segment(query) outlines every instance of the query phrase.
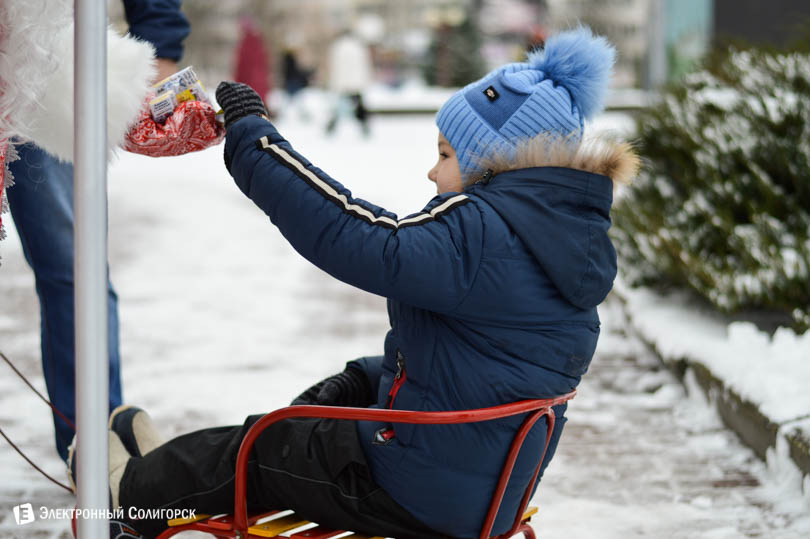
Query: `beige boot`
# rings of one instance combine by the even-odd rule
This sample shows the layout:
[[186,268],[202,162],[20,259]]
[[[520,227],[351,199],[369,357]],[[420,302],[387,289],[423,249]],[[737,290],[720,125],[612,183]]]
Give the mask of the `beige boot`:
[[112,507],[116,508],[120,506],[119,501],[119,496],[120,484],[127,464],[131,456],[118,436],[115,432],[109,431],[109,481]]
[[[118,507],[119,501],[118,497],[121,479],[127,464],[131,456],[116,433],[110,431],[108,436],[109,444],[109,468],[110,494],[113,509]],[[74,493],[76,493],[76,467],[77,463],[76,456],[76,438],[75,436],[69,448],[67,464],[68,478]]]
[[166,441],[158,431],[148,414],[143,410],[137,407],[129,405],[121,405],[111,412],[109,423],[109,429],[117,434],[132,457],[142,457]]

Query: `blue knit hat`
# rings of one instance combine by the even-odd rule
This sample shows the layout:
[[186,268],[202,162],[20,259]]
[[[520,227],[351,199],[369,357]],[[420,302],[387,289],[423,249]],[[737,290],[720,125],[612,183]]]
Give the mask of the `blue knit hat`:
[[483,78],[466,86],[451,96],[438,112],[436,121],[440,131],[448,140],[457,154],[461,171],[466,183],[482,172],[476,166],[479,160],[494,152],[507,154],[515,151],[519,142],[530,139],[541,133],[554,134],[577,141],[581,139],[584,121],[601,111],[615,59],[615,48],[602,37],[596,37],[586,26],[552,36],[547,42],[544,49],[529,52],[526,62],[508,64],[491,72]]

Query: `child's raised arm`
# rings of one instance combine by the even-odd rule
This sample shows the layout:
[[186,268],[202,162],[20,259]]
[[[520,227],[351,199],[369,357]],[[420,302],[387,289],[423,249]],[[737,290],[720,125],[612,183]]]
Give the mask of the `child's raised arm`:
[[219,99],[223,85],[218,90],[218,99],[225,108],[227,133],[225,151],[226,164],[240,189],[264,211],[296,250],[315,265],[342,281],[370,292],[434,311],[449,312],[461,303],[476,277],[482,251],[483,225],[480,212],[465,194],[449,194],[436,197],[419,213],[400,220],[392,213],[352,196],[348,190],[296,152],[268,120],[255,113],[255,107],[243,104],[231,110],[237,117],[242,110],[252,111],[237,118],[229,117],[228,99]]

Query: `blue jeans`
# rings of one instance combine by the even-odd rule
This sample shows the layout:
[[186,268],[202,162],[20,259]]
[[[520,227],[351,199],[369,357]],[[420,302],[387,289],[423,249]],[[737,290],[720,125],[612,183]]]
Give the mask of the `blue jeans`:
[[[9,165],[16,184],[7,190],[11,213],[20,236],[25,257],[34,272],[41,313],[41,349],[43,373],[51,403],[75,424],[74,270],[73,229],[74,222],[73,201],[73,165],[59,162],[31,143],[16,147],[21,159]],[[119,332],[117,298],[110,282],[108,286],[108,322],[110,357],[109,368],[109,395],[111,408],[122,403],[119,358]],[[56,448],[62,458],[67,459],[67,450],[74,433],[71,427],[54,413]]]

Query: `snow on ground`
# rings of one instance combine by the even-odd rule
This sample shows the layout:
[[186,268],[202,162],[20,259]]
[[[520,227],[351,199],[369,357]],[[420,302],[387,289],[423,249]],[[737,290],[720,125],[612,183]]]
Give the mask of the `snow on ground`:
[[[120,297],[125,400],[146,408],[169,436],[213,425],[240,423],[246,415],[280,407],[315,380],[341,369],[344,362],[360,355],[380,353],[386,325],[384,300],[338,283],[297,256],[259,210],[239,192],[225,170],[220,147],[180,158],[151,159],[125,154],[112,165],[110,176],[110,249],[112,277]],[[646,354],[639,342],[627,335],[620,311],[609,301],[601,311],[605,329],[594,363],[570,409],[567,431],[534,501],[542,507],[534,525],[541,534],[608,539],[630,536],[688,538],[774,537],[790,539],[810,536],[807,503],[793,483],[783,484],[778,473],[765,467],[709,414],[703,404],[685,398],[681,386]],[[298,150],[346,184],[359,196],[404,215],[419,210],[435,191],[425,174],[435,160],[435,128],[430,117],[376,117],[367,140],[352,123],[342,124],[334,138],[324,138],[321,125],[300,123],[298,115],[281,122],[281,128]],[[2,244],[3,261],[0,297],[11,306],[0,313],[0,346],[40,388],[37,308],[31,279],[14,235]],[[0,439],[0,537],[68,537],[66,521],[51,520],[16,526],[10,507],[25,502],[54,509],[73,507],[73,498],[39,477]],[[65,476],[52,447],[51,422],[47,409],[11,373],[0,374],[0,427],[59,480]]]
[[600,307],[603,331],[592,367],[578,388],[578,394],[569,411],[566,430],[548,472],[534,498],[542,509],[536,530],[556,530],[571,538],[622,538],[631,537],[707,539],[748,537],[797,538],[810,536],[810,496],[802,496],[801,477],[786,459],[775,459],[771,468],[762,463],[731,434],[706,402],[695,380],[687,380],[687,392],[638,340],[628,335],[628,324],[615,297]]
[[627,297],[629,308],[634,314],[634,322],[646,337],[653,341],[665,357],[674,359],[686,357],[699,361],[746,399],[758,405],[766,416],[778,423],[807,418],[810,413],[810,392],[806,388],[810,378],[810,331],[801,336],[786,328],[779,328],[772,337],[760,330],[753,324],[745,322],[728,323],[724,318],[700,311],[685,298],[677,295],[663,297],[647,290],[637,290],[622,286],[622,294]]

